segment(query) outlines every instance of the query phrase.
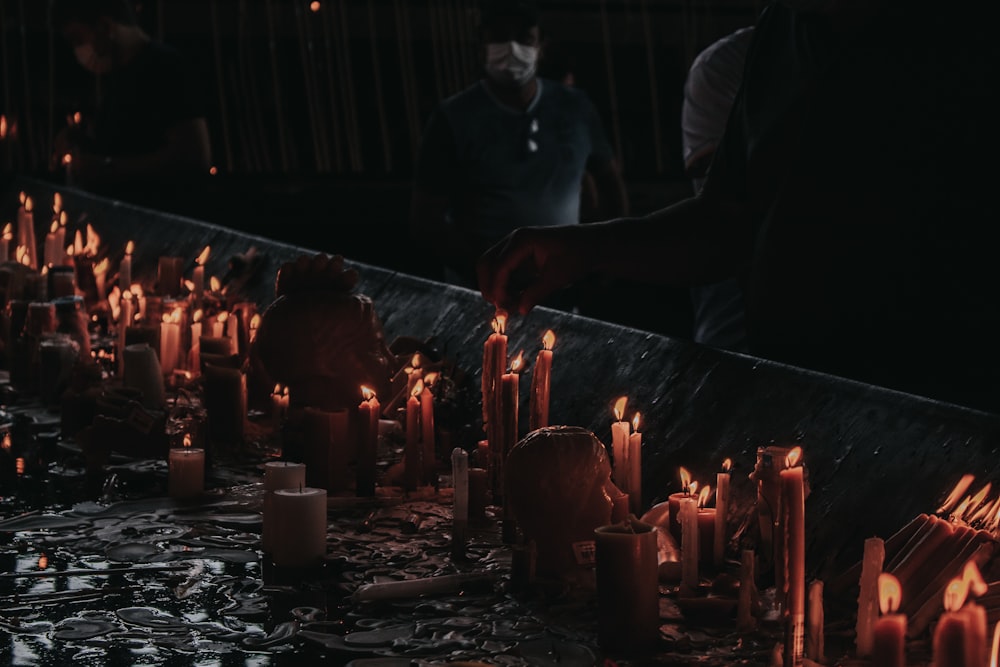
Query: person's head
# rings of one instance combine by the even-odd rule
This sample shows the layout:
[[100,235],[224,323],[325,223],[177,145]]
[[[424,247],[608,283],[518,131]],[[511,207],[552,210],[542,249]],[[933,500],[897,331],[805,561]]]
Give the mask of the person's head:
[[124,31],[138,30],[138,21],[131,0],[52,0],[51,13],[54,28],[64,36],[72,47],[77,60],[86,69],[97,74],[104,73],[114,68],[116,57],[116,42]]
[[531,0],[482,0],[480,22],[481,37],[485,50],[485,73],[497,84],[504,87],[520,88],[529,84],[535,78],[540,50],[541,39],[539,21],[539,11],[535,2]]

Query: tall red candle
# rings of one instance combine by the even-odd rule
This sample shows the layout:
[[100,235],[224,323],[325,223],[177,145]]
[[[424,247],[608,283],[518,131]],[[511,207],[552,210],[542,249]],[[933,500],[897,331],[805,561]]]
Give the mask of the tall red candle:
[[804,478],[802,466],[798,464],[802,449],[797,447],[788,453],[786,469],[780,472],[783,508],[786,513],[786,561],[788,574],[786,603],[787,619],[784,663],[786,667],[793,667],[801,664],[804,651],[805,609],[806,590],[805,583],[805,523],[804,500]]
[[530,391],[529,431],[544,427],[549,425],[549,400],[553,354],[552,350],[555,342],[555,333],[551,330],[547,330],[542,338],[543,348],[538,352],[532,372],[532,377]]
[[380,403],[374,391],[367,387],[361,387],[363,399],[358,408],[360,441],[355,487],[357,496],[375,496],[375,488],[379,417],[381,409]]

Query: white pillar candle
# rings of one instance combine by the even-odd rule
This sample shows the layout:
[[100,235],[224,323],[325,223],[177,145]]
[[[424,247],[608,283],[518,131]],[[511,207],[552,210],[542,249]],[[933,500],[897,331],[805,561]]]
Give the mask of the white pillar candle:
[[361,387],[363,399],[358,408],[359,420],[359,432],[358,459],[355,484],[357,496],[364,497],[375,496],[377,469],[377,456],[381,406],[379,401],[374,391],[367,387]]
[[327,490],[311,487],[304,487],[296,489],[278,489],[273,492],[273,512],[275,529],[272,556],[273,565],[285,567],[307,567],[321,564],[326,552],[327,512]]
[[436,469],[436,447],[434,413],[434,395],[428,382],[424,382],[419,398],[421,411],[420,417],[423,469],[423,479],[425,484],[433,485],[435,481]]
[[629,475],[628,488],[630,512],[638,516],[643,515],[642,492],[642,460],[641,451],[642,435],[639,429],[640,415],[637,411],[632,422],[633,432],[628,436],[627,454]]
[[126,246],[124,256],[119,266],[119,287],[123,293],[131,288],[132,281],[132,253],[134,249],[134,242],[130,240]]
[[175,369],[179,367],[180,349],[180,321],[173,319],[172,315],[165,315],[163,320],[160,325],[160,356],[161,370],[166,375],[172,374]]
[[179,448],[170,448],[168,462],[168,495],[173,498],[180,499],[190,499],[198,496],[204,491],[205,459],[205,453],[204,449],[187,446]]
[[713,543],[713,562],[716,567],[721,567],[724,557],[726,543],[728,539],[727,526],[731,460],[727,458],[723,464],[723,470],[717,474],[716,499],[715,531]]
[[628,441],[630,433],[630,423],[624,420],[624,414],[628,398],[624,396],[616,400],[613,409],[615,420],[611,426],[612,442],[613,472],[612,476],[615,483],[623,492],[629,493],[629,483],[631,479],[628,456]]
[[265,463],[264,467],[262,509],[262,550],[269,555],[273,550],[273,545],[276,520],[273,504],[273,493],[280,489],[298,489],[305,486],[306,468],[304,464],[295,462],[275,461],[270,461]]
[[688,593],[692,593],[698,589],[699,583],[699,543],[700,539],[697,516],[697,500],[690,495],[680,500],[681,550],[681,563],[682,569],[681,588]]

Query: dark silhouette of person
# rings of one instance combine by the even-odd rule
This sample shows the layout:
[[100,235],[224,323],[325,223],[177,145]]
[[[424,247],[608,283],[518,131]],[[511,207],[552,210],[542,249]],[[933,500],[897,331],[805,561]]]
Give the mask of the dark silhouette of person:
[[69,184],[102,195],[169,210],[193,203],[206,185],[211,165],[211,148],[203,91],[196,69],[181,51],[151,38],[141,27],[130,0],[52,0],[53,26],[72,48],[82,83],[63,94],[68,124],[58,132],[50,166],[55,174],[65,168],[64,160],[71,161],[66,172]]

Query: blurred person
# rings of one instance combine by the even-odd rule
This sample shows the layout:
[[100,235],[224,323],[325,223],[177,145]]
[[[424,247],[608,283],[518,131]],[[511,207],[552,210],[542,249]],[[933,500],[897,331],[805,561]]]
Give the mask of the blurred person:
[[72,185],[102,195],[169,210],[193,201],[205,185],[211,165],[211,149],[205,104],[196,68],[177,49],[152,39],[140,25],[130,0],[52,0],[52,25],[72,48],[82,77],[80,95],[66,94],[67,124],[56,136],[50,167],[57,174],[66,155],[70,155],[69,176]]
[[570,227],[520,227],[484,253],[477,268],[485,300],[522,314],[551,294],[594,273],[664,284],[704,284],[737,277],[744,287],[748,349],[755,356],[983,410],[1000,411],[1000,302],[995,264],[999,238],[994,191],[1000,142],[990,103],[1000,61],[985,8],[973,4],[947,10],[927,2],[839,0],[788,0],[767,5],[755,25],[739,92],[699,194],[645,216]]
[[[426,125],[415,170],[410,222],[411,237],[415,244],[442,264],[444,280],[475,289],[475,262],[483,251],[519,225],[575,225],[581,222],[582,183],[592,178],[591,205],[599,210],[598,220],[627,213],[626,192],[599,114],[584,92],[559,81],[536,76],[542,46],[538,6],[526,0],[488,0],[480,7],[484,65],[481,80],[437,105]],[[564,301],[546,304],[569,308],[573,305]]]

